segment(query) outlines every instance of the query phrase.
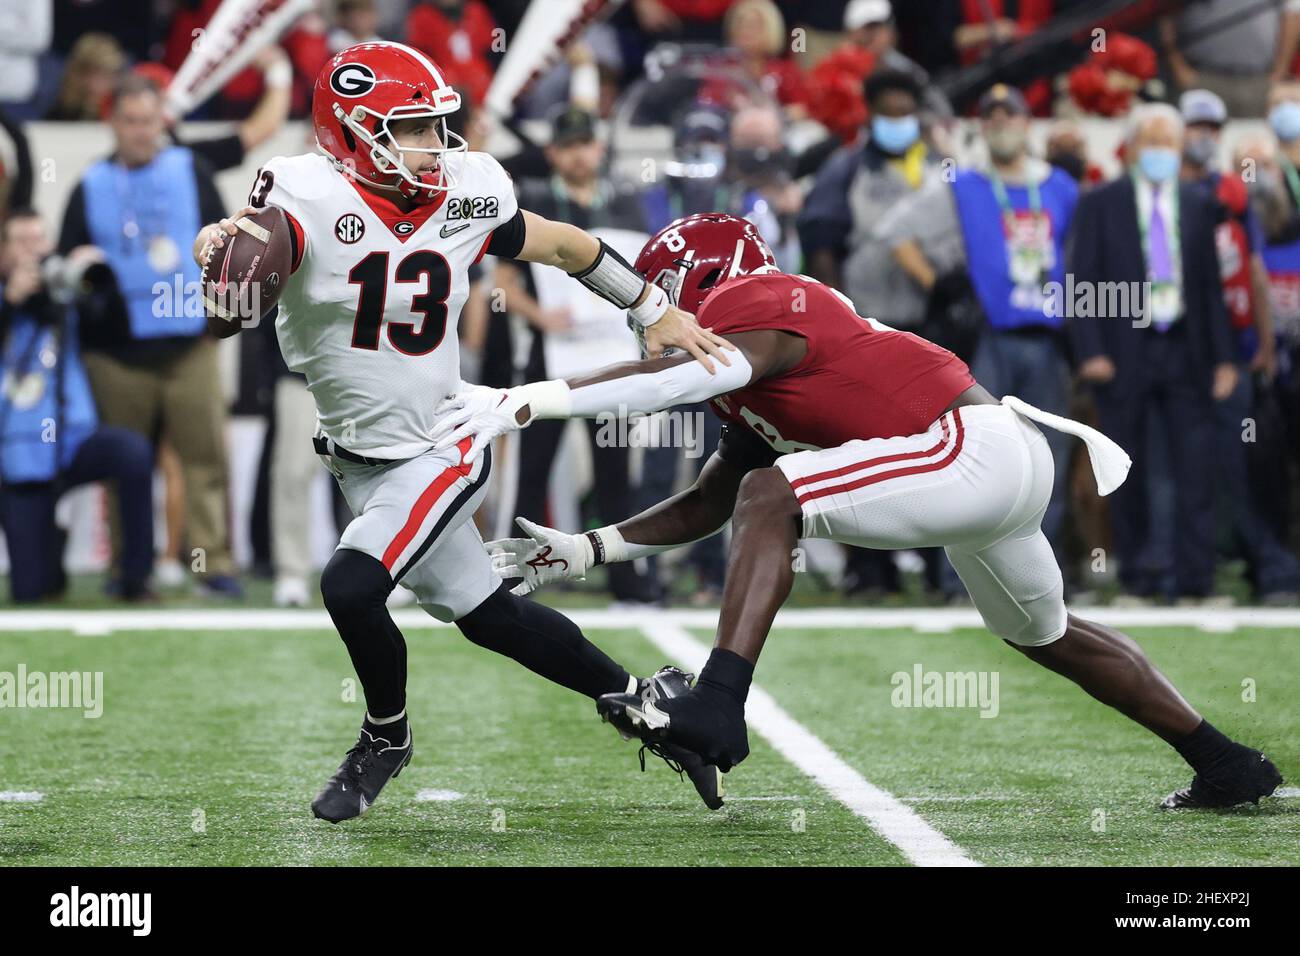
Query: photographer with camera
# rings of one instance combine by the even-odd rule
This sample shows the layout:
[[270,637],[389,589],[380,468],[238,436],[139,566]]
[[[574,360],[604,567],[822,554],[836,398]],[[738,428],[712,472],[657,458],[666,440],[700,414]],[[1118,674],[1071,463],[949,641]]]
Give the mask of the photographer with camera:
[[43,221],[28,208],[10,214],[0,235],[0,360],[0,517],[10,557],[11,598],[19,603],[59,596],[66,583],[62,565],[64,535],[55,523],[55,507],[62,493],[79,485],[99,480],[116,481],[124,543],[113,590],[128,601],[149,597],[148,580],[152,565],[152,449],[145,437],[126,429],[100,425],[78,345],[80,323],[100,321],[108,311],[124,309],[112,273],[94,247],[74,248],[67,257],[51,256],[53,244]]

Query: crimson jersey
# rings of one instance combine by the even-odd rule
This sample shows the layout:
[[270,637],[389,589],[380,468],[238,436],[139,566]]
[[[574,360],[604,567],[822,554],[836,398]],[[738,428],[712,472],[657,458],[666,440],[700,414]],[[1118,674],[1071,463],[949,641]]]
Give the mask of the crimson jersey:
[[976,383],[966,364],[954,354],[919,337],[858,316],[849,301],[838,292],[808,277],[769,272],[736,277],[707,295],[697,314],[698,323],[721,335],[770,329],[796,334],[807,341],[807,354],[794,368],[711,400],[723,420],[749,427],[779,453],[836,447],[852,440],[914,435],[926,431],[960,393]]

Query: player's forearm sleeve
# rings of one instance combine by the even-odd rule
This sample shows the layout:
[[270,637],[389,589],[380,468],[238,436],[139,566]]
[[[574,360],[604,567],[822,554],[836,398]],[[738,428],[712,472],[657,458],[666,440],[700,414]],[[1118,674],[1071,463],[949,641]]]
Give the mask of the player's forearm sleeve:
[[630,309],[645,289],[646,281],[619,253],[601,239],[597,256],[586,268],[570,275],[596,294],[622,309]]
[[748,385],[753,375],[753,368],[740,350],[727,353],[732,365],[717,364],[715,373],[711,374],[700,363],[693,361],[652,372],[619,377],[570,389],[570,417],[594,418],[604,414],[648,413],[687,403],[701,402]]

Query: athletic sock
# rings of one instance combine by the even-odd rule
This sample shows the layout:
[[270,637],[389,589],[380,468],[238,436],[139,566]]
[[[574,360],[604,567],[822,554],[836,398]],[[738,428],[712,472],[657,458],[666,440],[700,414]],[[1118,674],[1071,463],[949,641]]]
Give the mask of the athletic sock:
[[1250,750],[1246,747],[1233,741],[1203,719],[1196,729],[1173,745],[1177,751],[1198,774],[1211,771],[1225,762]]
[[373,718],[368,712],[364,718],[362,728],[373,737],[387,740],[392,746],[399,747],[404,745],[408,737],[409,727],[407,716],[404,709],[397,716],[386,718]]
[[739,655],[727,650],[714,648],[698,679],[696,687],[705,691],[725,695],[731,698],[743,708],[752,680],[754,665]]

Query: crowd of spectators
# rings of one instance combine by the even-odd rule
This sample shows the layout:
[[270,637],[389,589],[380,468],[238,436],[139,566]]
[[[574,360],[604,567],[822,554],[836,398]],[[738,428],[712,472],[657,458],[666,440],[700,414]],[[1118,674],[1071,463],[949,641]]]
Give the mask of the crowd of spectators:
[[[858,312],[958,351],[989,390],[1097,424],[1130,451],[1136,467],[1120,492],[1099,503],[1077,448],[1050,431],[1058,477],[1044,526],[1075,593],[1112,585],[1126,602],[1219,600],[1216,572],[1236,560],[1256,600],[1293,605],[1300,587],[1294,491],[1300,431],[1300,0],[1197,0],[1159,17],[1139,15],[1092,33],[1089,49],[1048,66],[1023,53],[1089,7],[1080,0],[818,0],[632,0],[590,27],[516,99],[511,117],[480,110],[529,0],[320,0],[188,119],[230,120],[227,136],[185,141],[164,109],[163,93],[220,0],[0,0],[0,169],[0,333],[4,363],[0,407],[0,516],[10,556],[12,599],[54,598],[65,586],[54,504],[68,487],[104,480],[113,548],[109,592],[138,601],[188,582],[218,598],[243,593],[231,554],[227,414],[215,345],[198,313],[156,307],[156,282],[195,280],[187,246],[200,225],[225,214],[213,180],[308,111],[315,74],[332,53],[366,39],[401,39],[431,56],[467,102],[452,124],[478,149],[504,135],[522,206],[599,232],[633,259],[641,240],[681,215],[718,210],[753,220],[785,271],[806,273],[848,295]],[[583,371],[636,354],[618,315],[526,264],[485,260],[460,323],[467,378],[498,386]],[[315,412],[304,382],[280,361],[269,322],[261,335],[243,336],[238,411],[268,419],[253,550],[281,605],[311,602],[306,485],[318,468],[305,437]],[[636,456],[588,429],[592,491],[579,519],[610,523],[668,494],[716,445],[718,422],[701,407],[676,410],[706,423],[699,455],[653,442]],[[40,221],[25,123],[105,123],[115,145],[85,171],[57,223]],[[722,589],[725,537],[696,543],[671,578],[649,564],[612,569],[607,587],[619,601],[715,600]],[[564,426],[524,431],[506,512],[549,523]],[[903,591],[906,559],[847,548],[839,587],[865,601]],[[933,600],[964,601],[957,575],[939,552],[918,555]],[[1107,156],[1088,133],[1096,116],[1122,128],[1120,151]],[[1133,289],[1117,309],[1097,290]],[[1221,133],[1234,120],[1254,120],[1230,140]],[[973,93],[961,81],[988,66]]]

